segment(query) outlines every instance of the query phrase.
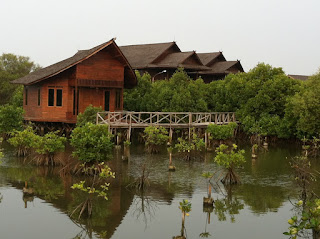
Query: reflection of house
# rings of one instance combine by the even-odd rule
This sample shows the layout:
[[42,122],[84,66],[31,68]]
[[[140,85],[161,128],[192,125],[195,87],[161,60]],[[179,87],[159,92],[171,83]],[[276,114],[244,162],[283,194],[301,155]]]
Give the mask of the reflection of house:
[[[138,70],[141,72],[148,72],[152,77],[156,76],[157,79],[169,78],[174,73],[177,68],[181,67],[193,78],[198,78],[200,75],[205,82],[210,82],[214,80],[223,79],[228,73],[234,73],[243,72],[243,69],[239,61],[227,61],[221,52],[207,53],[197,53],[193,51],[189,52],[182,52],[174,41],[168,43],[163,43],[139,45],[121,46],[120,48],[129,62],[133,69]],[[167,72],[160,74],[159,73],[165,70]]]
[[94,106],[101,106],[105,111],[123,110],[123,89],[132,87],[136,85],[136,78],[135,74],[127,60],[113,39],[92,49],[79,51],[73,56],[65,60],[39,70],[19,79],[13,81],[12,83],[20,84],[24,84],[24,101],[25,119],[30,121],[57,122],[75,123],[77,114],[84,111],[86,107],[91,104]]
[[305,81],[308,80],[309,76],[303,75],[290,75],[289,73],[288,77],[294,79]]

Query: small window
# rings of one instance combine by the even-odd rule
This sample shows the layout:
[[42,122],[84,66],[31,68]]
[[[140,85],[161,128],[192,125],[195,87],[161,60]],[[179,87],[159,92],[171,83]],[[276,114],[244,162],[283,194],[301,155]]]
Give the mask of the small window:
[[38,92],[38,106],[40,106],[41,102],[41,91],[39,87]]
[[48,92],[48,106],[54,106],[54,89],[49,89]]
[[28,90],[26,87],[25,92],[25,105],[29,104],[28,103]]
[[56,106],[62,106],[62,89],[57,89],[56,102]]
[[121,90],[116,90],[116,109],[120,109],[121,107]]

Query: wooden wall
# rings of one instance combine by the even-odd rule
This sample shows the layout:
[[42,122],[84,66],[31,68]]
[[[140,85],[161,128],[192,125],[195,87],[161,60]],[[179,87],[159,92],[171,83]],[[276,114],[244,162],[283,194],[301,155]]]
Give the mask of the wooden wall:
[[[29,86],[25,86],[25,89],[28,89],[28,105],[24,101],[25,118],[26,120],[46,122],[57,122],[76,123],[76,116],[73,111],[74,105],[74,90],[79,89],[79,113],[84,111],[86,107],[91,104],[97,107],[101,106],[104,111],[105,95],[104,91],[109,90],[110,92],[110,102],[109,107],[110,111],[119,110],[123,110],[123,97],[124,67],[122,63],[115,57],[111,51],[107,48],[99,52],[95,55],[87,59],[75,66],[59,74],[48,79],[44,80],[37,84]],[[77,82],[82,79],[86,80],[109,81],[118,82],[121,84],[114,84],[117,86],[112,88],[108,87],[97,87],[96,85],[88,86],[78,86]],[[54,101],[54,106],[48,106],[48,95],[49,89],[54,89],[55,94]],[[56,103],[57,89],[62,89],[62,106],[57,106]],[[119,109],[116,109],[116,91],[121,90],[121,105]],[[38,89],[41,89],[41,103],[38,107]]]

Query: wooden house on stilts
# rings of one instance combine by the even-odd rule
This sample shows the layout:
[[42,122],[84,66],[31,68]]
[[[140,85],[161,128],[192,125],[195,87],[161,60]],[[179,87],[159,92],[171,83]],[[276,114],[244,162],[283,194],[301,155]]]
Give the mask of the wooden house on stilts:
[[39,122],[45,122],[69,124],[75,124],[78,113],[83,112],[87,106],[92,105],[98,107],[100,106],[105,111],[123,110],[123,88],[133,88],[137,83],[136,76],[129,63],[113,39],[107,42],[88,50],[82,50],[77,52],[74,56],[57,63],[41,69],[19,79],[13,81],[12,83],[24,85],[24,99],[23,106],[25,113],[24,118],[26,121]]

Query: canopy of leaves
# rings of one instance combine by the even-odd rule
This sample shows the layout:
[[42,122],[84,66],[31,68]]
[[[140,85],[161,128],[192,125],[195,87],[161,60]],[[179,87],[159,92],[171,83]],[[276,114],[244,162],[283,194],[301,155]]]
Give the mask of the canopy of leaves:
[[179,153],[183,152],[197,151],[201,151],[204,149],[205,145],[205,144],[204,140],[198,137],[197,134],[193,133],[192,136],[193,137],[189,140],[181,137],[178,138],[178,142],[179,143],[175,144],[175,148],[177,149]]
[[17,148],[17,152],[18,156],[26,156],[29,152],[31,148],[37,146],[35,145],[38,141],[38,137],[35,133],[32,127],[29,124],[23,131],[19,131],[15,130],[15,131],[11,133],[11,138],[8,139],[8,142],[12,145]]
[[50,132],[46,134],[43,136],[37,136],[34,142],[33,146],[38,154],[47,155],[53,154],[57,152],[62,151],[65,149],[65,144],[67,140],[66,138],[58,135],[59,130],[54,132]]
[[84,126],[80,127],[76,127],[72,132],[71,137],[71,141],[70,139],[71,144],[74,148],[73,156],[77,157],[80,160],[86,162],[99,162],[107,160],[111,156],[113,145],[112,140],[111,142],[112,136],[108,130],[108,125],[96,125],[92,123],[88,122]]
[[244,155],[245,151],[243,150],[239,150],[237,146],[238,145],[233,144],[232,148],[230,150],[229,147],[227,145],[221,144],[216,150],[217,155],[215,156],[214,160],[217,164],[226,168],[234,168],[240,166],[244,163],[245,163],[245,159]]
[[208,125],[208,126],[206,131],[212,135],[210,136],[214,139],[224,140],[233,137],[234,133],[235,128],[236,130],[237,124],[238,123],[232,122],[226,125],[222,125],[212,124]]
[[201,112],[208,111],[207,104],[205,100],[206,90],[206,86],[201,78],[195,81],[190,78],[182,69],[178,69],[169,80],[161,80],[151,83],[151,76],[148,74],[141,75],[137,72],[138,84],[136,88],[130,90],[126,90],[124,96],[124,109],[132,111],[151,111],[174,112]]
[[318,137],[320,133],[320,74],[320,70],[317,74],[313,75],[310,79],[303,83],[303,89],[295,94],[294,96],[289,99],[286,110],[286,118],[293,120],[292,124],[296,123],[297,135],[299,138],[315,136]]
[[0,134],[9,134],[9,133],[14,131],[15,130],[20,130],[22,129],[23,117],[23,109],[20,107],[15,107],[17,106],[6,104],[8,105],[4,105],[0,106]]
[[79,113],[79,115],[77,117],[77,121],[76,126],[82,126],[86,124],[88,122],[90,122],[94,124],[96,123],[96,117],[98,112],[102,112],[102,108],[100,107],[94,107],[91,105],[89,105],[85,110],[83,113]]
[[[33,71],[34,71],[40,68],[38,65],[31,61],[29,57],[19,56],[12,54],[7,54],[5,53],[0,56],[0,105],[8,103],[12,100],[15,90],[19,88],[19,86],[14,84],[9,83],[13,80],[17,79],[26,75]],[[21,90],[17,90],[20,92],[21,94]]]
[[145,139],[146,145],[165,145],[167,142],[169,138],[167,130],[163,127],[148,126],[144,131],[145,135]]

